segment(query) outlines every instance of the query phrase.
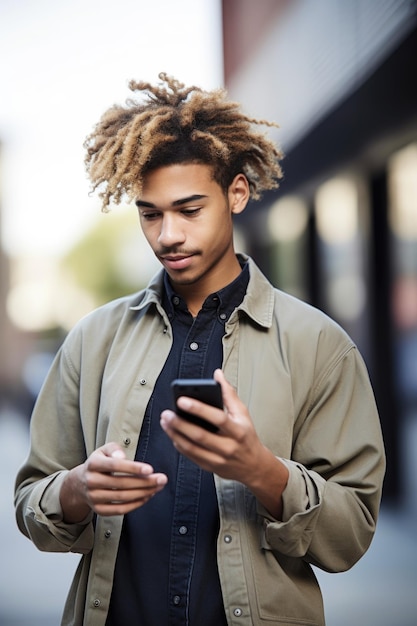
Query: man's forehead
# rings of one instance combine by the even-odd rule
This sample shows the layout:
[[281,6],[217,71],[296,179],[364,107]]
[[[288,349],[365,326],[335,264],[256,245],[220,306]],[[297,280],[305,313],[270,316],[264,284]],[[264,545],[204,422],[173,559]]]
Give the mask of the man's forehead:
[[177,164],[160,167],[147,172],[143,179],[141,193],[137,195],[137,200],[152,201],[152,196],[156,195],[160,195],[165,197],[169,196],[172,202],[184,198],[194,196],[207,196],[209,190],[213,185],[217,185],[213,177],[213,173],[212,168],[208,165],[197,163],[188,163],[184,164]]

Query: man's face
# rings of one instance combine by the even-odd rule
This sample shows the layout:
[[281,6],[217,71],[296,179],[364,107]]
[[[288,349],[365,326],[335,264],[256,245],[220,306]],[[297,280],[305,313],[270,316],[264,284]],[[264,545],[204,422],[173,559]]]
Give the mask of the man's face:
[[150,172],[146,175],[141,196],[136,200],[143,232],[152,249],[168,273],[172,283],[180,292],[192,287],[210,293],[226,285],[236,277],[236,259],[233,247],[233,235],[232,212],[240,212],[231,184],[228,194],[224,193],[218,183],[213,180],[211,167],[201,164],[181,164],[161,167]]

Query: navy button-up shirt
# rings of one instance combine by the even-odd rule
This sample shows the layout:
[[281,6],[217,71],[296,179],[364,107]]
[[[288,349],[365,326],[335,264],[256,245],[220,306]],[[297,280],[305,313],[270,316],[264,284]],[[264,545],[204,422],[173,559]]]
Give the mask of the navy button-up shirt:
[[158,378],[144,417],[135,460],[149,462],[157,472],[164,472],[168,477],[168,485],[145,505],[125,516],[116,565],[114,582],[107,625],[136,624],[143,626],[214,626],[226,625],[216,557],[219,525],[218,509],[213,476],[177,452],[160,426],[160,414],[165,408],[173,406],[170,390],[170,382],[176,378],[201,378],[212,377],[214,370],[221,366],[223,357],[222,340],[227,319],[244,298],[249,278],[249,270],[246,264],[240,275],[227,287],[208,296],[196,318],[192,317],[181,297],[174,293],[166,275],[163,305],[171,321],[173,332],[173,344],[167,360]]

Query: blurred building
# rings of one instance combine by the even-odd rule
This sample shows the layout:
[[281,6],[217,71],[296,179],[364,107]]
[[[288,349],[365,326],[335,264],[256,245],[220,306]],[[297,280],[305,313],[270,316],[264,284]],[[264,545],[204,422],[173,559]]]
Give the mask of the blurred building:
[[7,309],[7,301],[10,285],[10,260],[4,251],[2,245],[2,212],[3,208],[2,201],[2,189],[1,185],[2,175],[2,147],[0,142],[0,410],[9,404],[16,405],[22,401],[26,404],[26,398],[22,392],[21,381],[21,372],[25,356],[30,350],[28,339],[18,331],[11,321]]
[[256,117],[277,121],[282,128],[273,134],[285,151],[284,178],[278,192],[266,194],[260,205],[250,207],[237,222],[246,247],[276,285],[312,303],[330,314],[352,335],[368,364],[380,411],[388,457],[384,499],[399,504],[405,497],[417,500],[411,489],[410,476],[416,475],[415,451],[405,449],[410,432],[416,433],[417,419],[417,2],[410,0],[263,0],[222,0],[225,82],[229,95]]
[[[5,332],[7,321],[7,317],[5,307],[5,298],[8,287],[8,273],[7,262],[0,243],[0,353],[0,380],[3,380],[4,376],[5,362],[5,352],[6,332]],[[1,218],[2,210],[2,204],[0,199],[0,242],[2,237],[2,222]],[[0,169],[1,167],[1,144],[0,146]],[[0,187],[0,198],[1,200],[1,185]]]
[[[0,408],[15,378],[15,368],[11,361],[12,343],[12,331],[11,324],[6,309],[6,299],[9,287],[9,261],[2,248],[2,222],[1,181],[0,184]],[[0,143],[0,182],[2,179],[1,175],[2,173],[2,147]]]

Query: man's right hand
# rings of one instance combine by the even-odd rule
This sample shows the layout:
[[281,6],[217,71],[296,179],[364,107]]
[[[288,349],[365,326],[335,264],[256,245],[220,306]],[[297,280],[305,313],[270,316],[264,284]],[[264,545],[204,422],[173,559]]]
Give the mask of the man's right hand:
[[164,488],[168,480],[166,475],[161,473],[154,473],[153,468],[149,464],[127,460],[121,447],[115,443],[108,443],[93,452],[84,463],[70,470],[61,487],[60,500],[63,513],[63,518],[66,523],[78,523],[85,519],[91,510],[102,516],[123,515],[143,505],[153,496]]

